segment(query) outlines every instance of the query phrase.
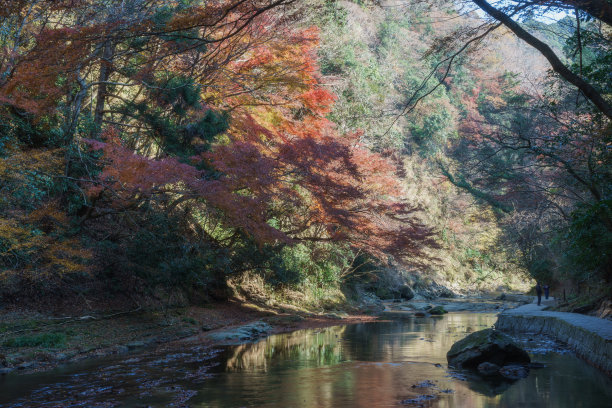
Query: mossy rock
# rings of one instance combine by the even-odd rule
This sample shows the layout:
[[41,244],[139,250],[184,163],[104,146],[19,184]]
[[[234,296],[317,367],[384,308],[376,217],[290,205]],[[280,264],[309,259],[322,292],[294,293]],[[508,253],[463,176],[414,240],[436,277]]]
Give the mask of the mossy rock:
[[17,348],[22,347],[32,347],[55,348],[64,348],[66,345],[67,337],[65,333],[61,332],[54,332],[52,333],[45,333],[34,335],[26,335],[9,339],[2,343],[2,347],[13,347]]
[[428,311],[431,315],[442,315],[448,313],[442,306],[437,306],[432,308]]
[[526,351],[522,349],[507,335],[493,329],[486,329],[470,334],[465,338],[455,343],[447,353],[447,360],[449,365],[458,368],[475,368],[483,362],[487,362],[503,366],[513,363],[530,363],[530,358]]

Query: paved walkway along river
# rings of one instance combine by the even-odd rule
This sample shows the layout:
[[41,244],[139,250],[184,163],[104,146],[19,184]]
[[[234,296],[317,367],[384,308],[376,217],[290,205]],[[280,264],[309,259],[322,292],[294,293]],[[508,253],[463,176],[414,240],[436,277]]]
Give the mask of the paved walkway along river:
[[574,313],[559,312],[542,310],[555,302],[552,298],[538,306],[535,302],[512,309],[507,310],[500,314],[495,327],[504,331],[541,333],[549,335],[568,344],[582,357],[608,374],[612,374],[612,321],[591,316]]

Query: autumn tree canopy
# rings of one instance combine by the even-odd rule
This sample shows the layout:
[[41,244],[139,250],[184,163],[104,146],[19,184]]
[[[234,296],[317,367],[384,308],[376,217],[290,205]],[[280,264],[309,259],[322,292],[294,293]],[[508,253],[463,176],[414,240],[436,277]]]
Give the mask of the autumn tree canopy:
[[[238,276],[256,275],[271,286],[309,285],[311,292],[354,279],[374,291],[392,274],[395,287],[425,275],[455,279],[457,264],[462,268],[460,281],[478,285],[518,269],[579,282],[610,281],[608,242],[611,232],[609,160],[611,104],[609,7],[607,1],[403,1],[386,10],[384,1],[271,0],[163,1],[18,0],[2,2],[0,21],[0,263],[13,295],[34,282],[61,287],[64,282],[121,282],[128,292],[180,287],[224,294],[225,284]],[[516,72],[504,56],[531,53],[533,61]],[[552,11],[566,13],[559,21],[547,25],[541,20]],[[588,258],[588,274],[567,272]],[[532,68],[538,78],[527,81],[519,76]],[[436,254],[447,254],[446,264]]]
[[[434,244],[429,230],[414,219],[415,209],[406,202],[396,176],[397,164],[362,145],[359,132],[341,134],[327,117],[336,97],[323,86],[317,62],[318,29],[294,23],[302,11],[292,0],[186,1],[14,1],[2,18],[6,27],[0,59],[0,115],[13,137],[5,149],[58,149],[58,165],[37,175],[61,184],[61,193],[41,192],[40,203],[54,203],[54,208],[72,219],[76,226],[110,242],[128,259],[133,235],[152,233],[152,214],[161,214],[167,219],[180,219],[180,235],[193,246],[196,258],[209,251],[237,260],[248,247],[253,261],[256,252],[269,253],[251,267],[272,269],[270,249],[301,244],[311,247],[335,245],[385,260],[387,256],[423,257],[422,247]],[[106,249],[89,252],[108,260]],[[218,273],[229,273],[242,268],[235,264]]]

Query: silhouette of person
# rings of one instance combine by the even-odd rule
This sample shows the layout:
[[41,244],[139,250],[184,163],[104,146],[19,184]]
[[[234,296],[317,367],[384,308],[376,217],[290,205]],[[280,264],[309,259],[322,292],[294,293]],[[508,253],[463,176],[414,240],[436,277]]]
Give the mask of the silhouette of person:
[[550,289],[548,284],[545,284],[543,287],[545,298],[547,301],[549,297],[549,291]]
[[536,292],[538,300],[537,305],[539,306],[541,303],[542,291],[542,287],[539,282],[537,282],[536,287]]

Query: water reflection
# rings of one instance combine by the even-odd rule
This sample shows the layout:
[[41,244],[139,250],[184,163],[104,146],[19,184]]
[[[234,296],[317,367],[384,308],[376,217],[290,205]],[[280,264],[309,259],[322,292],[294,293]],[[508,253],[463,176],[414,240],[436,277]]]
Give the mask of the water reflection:
[[225,372],[237,371],[268,372],[270,366],[273,362],[282,361],[289,361],[297,368],[317,367],[341,363],[342,349],[340,339],[344,337],[347,326],[338,326],[319,331],[315,330],[302,330],[279,336],[273,336],[254,344],[247,344],[234,347],[227,352],[227,360],[225,364]]
[[[397,321],[335,327],[317,331],[303,331],[272,337],[253,345],[246,345],[226,350],[225,363],[217,367],[215,375],[200,388],[199,394],[190,401],[197,407],[233,407],[250,406],[273,407],[374,407],[397,406],[399,402],[425,395],[435,395],[435,400],[424,402],[425,406],[450,408],[461,407],[485,408],[492,407],[532,407],[539,406],[562,407],[608,407],[612,394],[610,380],[571,355],[553,355],[538,357],[539,361],[547,362],[548,368],[533,370],[529,378],[513,383],[501,382],[494,385],[468,373],[459,373],[458,378],[451,376],[446,367],[445,353],[455,341],[463,337],[469,332],[489,327],[495,322],[495,314],[449,314],[442,319],[415,318]],[[418,387],[426,379],[434,384],[430,387]]]
[[478,377],[465,372],[451,372],[446,367],[446,353],[453,343],[470,332],[489,327],[495,322],[495,314],[452,313],[439,319],[419,318],[308,330],[270,337],[257,343],[225,348],[216,356],[205,349],[196,347],[161,352],[149,352],[129,359],[119,358],[65,367],[52,372],[25,376],[8,376],[0,381],[0,407],[7,407],[144,407],[264,407],[397,407],[400,402],[431,394],[436,398],[424,402],[424,406],[445,408],[534,407],[609,407],[612,396],[612,383],[608,378],[570,354],[550,354],[534,358],[546,364],[546,368],[531,371],[530,377],[511,383],[487,384]]

